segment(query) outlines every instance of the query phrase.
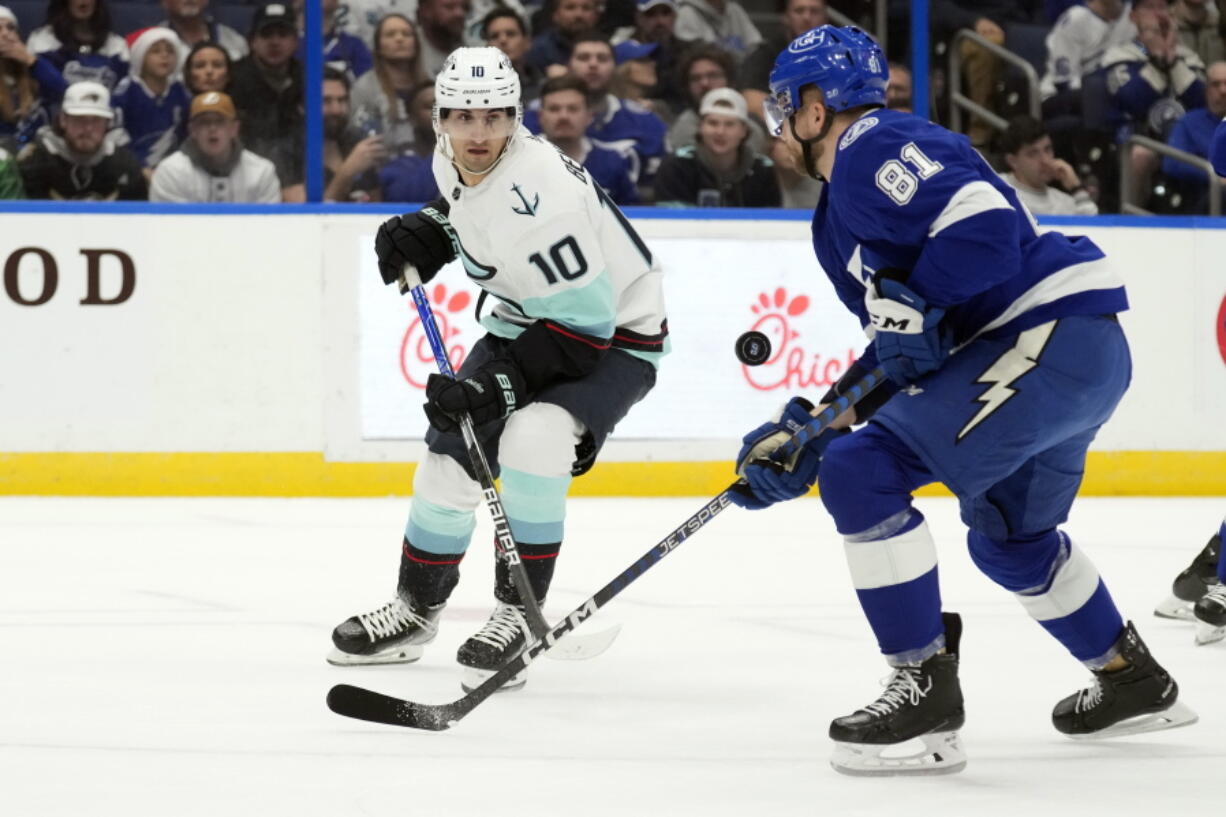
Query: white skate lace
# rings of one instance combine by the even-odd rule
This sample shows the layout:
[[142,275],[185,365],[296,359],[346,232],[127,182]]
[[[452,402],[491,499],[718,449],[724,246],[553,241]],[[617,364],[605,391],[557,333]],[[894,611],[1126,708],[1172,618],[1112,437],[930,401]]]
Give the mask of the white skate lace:
[[1204,599],[1226,606],[1226,584],[1222,583],[1218,583],[1209,587],[1204,597]]
[[472,636],[472,640],[477,640],[501,650],[508,646],[517,636],[526,630],[526,623],[518,608],[514,606],[500,603],[480,631]]
[[1079,691],[1074,711],[1079,712],[1089,711],[1098,705],[1102,701],[1103,690],[1099,680],[1095,678],[1091,686]]
[[424,629],[433,627],[429,621],[416,613],[400,599],[397,598],[372,612],[358,616],[359,621],[366,630],[372,641],[401,633],[415,625]]
[[894,670],[885,683],[887,687],[878,700],[864,707],[865,711],[878,715],[886,715],[898,709],[905,703],[915,705],[932,690],[932,681],[930,677],[926,688],[921,688],[919,682],[922,673],[918,668],[908,667],[901,667]]

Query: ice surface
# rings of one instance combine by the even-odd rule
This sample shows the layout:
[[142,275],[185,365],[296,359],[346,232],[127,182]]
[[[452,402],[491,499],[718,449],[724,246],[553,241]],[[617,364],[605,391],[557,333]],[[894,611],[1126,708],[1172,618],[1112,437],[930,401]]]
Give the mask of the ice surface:
[[[4,648],[0,684],[0,815],[7,817],[120,817],[421,815],[425,817],[593,815],[882,815],[901,809],[941,815],[1007,815],[1210,812],[1226,770],[1226,643],[1196,648],[1191,624],[1153,619],[1152,608],[1218,525],[1226,499],[1086,499],[1066,528],[1099,565],[1115,597],[1177,679],[1202,723],[1190,728],[1103,743],[1073,743],[1049,726],[1051,706],[1088,681],[1088,673],[970,564],[952,501],[920,500],[938,539],[946,608],[964,613],[965,773],[941,779],[847,779],[828,768],[827,722],[873,699],[886,672],[850,589],[839,540],[819,502],[805,499],[759,514],[730,509],[642,577],[587,625],[619,620],[625,628],[609,652],[589,662],[537,661],[524,691],[495,696],[447,733],[423,733],[342,719],[324,708],[326,690],[343,681],[422,700],[447,701],[460,695],[454,649],[488,614],[492,571],[490,527],[484,518],[438,639],[418,665],[335,669],[324,662],[333,625],[392,597],[407,500],[119,499],[0,499],[0,616]],[[623,569],[705,502],[692,499],[574,500],[548,617],[556,620]]]

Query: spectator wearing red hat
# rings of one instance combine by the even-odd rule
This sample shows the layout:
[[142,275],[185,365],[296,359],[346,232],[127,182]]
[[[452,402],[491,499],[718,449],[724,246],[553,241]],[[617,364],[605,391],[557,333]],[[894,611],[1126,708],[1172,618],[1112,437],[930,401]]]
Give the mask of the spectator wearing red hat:
[[223,92],[208,92],[194,97],[191,106],[189,124],[189,137],[178,151],[161,163],[153,174],[150,199],[159,202],[219,202],[274,203],[282,201],[280,186],[273,163],[244,148],[239,138],[240,124],[231,98]]
[[191,102],[190,94],[178,77],[179,52],[177,35],[170,28],[152,27],[129,34],[128,41],[131,56],[130,75],[119,83],[114,93],[113,104],[119,115],[118,125],[124,128],[130,139],[130,149],[150,172],[163,159],[175,150],[184,137],[186,115]]
[[128,73],[128,49],[124,39],[110,29],[111,19],[106,0],[50,0],[47,13],[47,24],[31,32],[26,47],[36,55],[46,58],[59,70],[68,85],[81,81],[92,81],[100,83],[109,91]]
[[72,84],[65,92],[55,128],[46,127],[40,130],[36,141],[29,144],[19,153],[19,166],[27,195],[33,199],[78,200],[143,200],[146,196],[147,185],[140,163],[130,151],[120,145],[107,133],[114,116],[108,90],[100,83],[86,81]]

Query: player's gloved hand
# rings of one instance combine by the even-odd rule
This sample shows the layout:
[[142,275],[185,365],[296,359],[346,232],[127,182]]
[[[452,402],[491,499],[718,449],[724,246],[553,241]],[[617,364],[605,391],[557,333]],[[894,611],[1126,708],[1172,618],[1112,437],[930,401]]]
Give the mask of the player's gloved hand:
[[375,246],[380,274],[385,284],[397,283],[403,273],[408,288],[420,285],[432,279],[442,267],[457,256],[457,242],[454,237],[454,230],[447,216],[436,208],[427,206],[418,211],[389,219],[381,225],[376,235]]
[[751,431],[742,438],[743,444],[736,458],[736,473],[740,476],[744,476],[744,468],[752,461],[768,458],[772,454],[812,419],[813,404],[805,398],[797,396],[792,398],[783,406],[775,417]]
[[461,381],[437,374],[431,374],[427,380],[425,412],[432,426],[442,432],[454,432],[459,428],[458,417],[467,411],[476,427],[503,418],[523,405],[526,399],[527,387],[523,374],[511,359],[499,358],[489,362]]
[[811,439],[784,463],[774,458],[751,461],[744,466],[744,482],[739,484],[730,492],[729,499],[735,504],[749,510],[763,509],[778,502],[785,501],[803,496],[811,489],[817,478],[822,456],[830,442],[845,433],[851,433],[846,429],[828,429]]
[[925,300],[901,282],[885,274],[888,270],[877,275],[866,293],[865,304],[875,330],[874,345],[880,364],[892,382],[904,386],[939,368],[950,353],[952,342],[939,324],[945,313],[943,309],[929,306]]

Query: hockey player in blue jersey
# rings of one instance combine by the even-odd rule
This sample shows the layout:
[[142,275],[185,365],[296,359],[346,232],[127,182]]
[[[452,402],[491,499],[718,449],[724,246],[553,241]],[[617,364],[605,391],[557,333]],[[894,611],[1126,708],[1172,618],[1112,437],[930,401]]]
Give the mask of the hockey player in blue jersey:
[[[1086,238],[1038,232],[1033,217],[963,137],[902,111],[886,110],[887,65],[881,49],[859,29],[822,26],[794,40],[776,61],[766,105],[770,126],[810,175],[827,181],[814,214],[812,233],[817,258],[847,308],[858,318],[872,342],[833,393],[880,365],[890,379],[837,424],[869,423],[852,432],[827,430],[785,464],[763,459],[816,410],[802,397],[793,397],[779,417],[747,434],[737,464],[748,484],[737,504],[755,509],[804,494],[815,481],[841,535],[857,596],[893,673],[879,699],[831,724],[835,769],[852,774],[952,772],[966,764],[957,734],[964,718],[958,671],[961,619],[941,610],[935,543],[911,496],[922,485],[941,481],[958,497],[972,559],[985,574],[1015,595],[1027,611],[1093,673],[1093,685],[1058,702],[1051,716],[1058,731],[1078,737],[1099,737],[1165,728],[1195,721],[1171,676],[1155,661],[1131,623],[1125,623],[1091,561],[1058,526],[1065,521],[1082,477],[1086,449],[1127,388],[1131,372],[1129,349],[1114,314],[1127,308],[1124,286],[1099,248]],[[927,749],[907,758],[882,756],[891,746],[921,737]]]

